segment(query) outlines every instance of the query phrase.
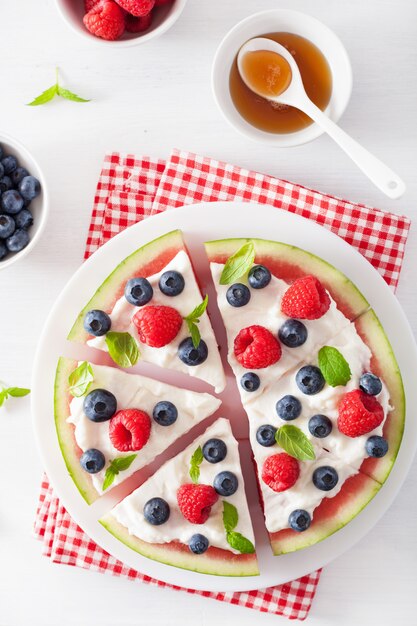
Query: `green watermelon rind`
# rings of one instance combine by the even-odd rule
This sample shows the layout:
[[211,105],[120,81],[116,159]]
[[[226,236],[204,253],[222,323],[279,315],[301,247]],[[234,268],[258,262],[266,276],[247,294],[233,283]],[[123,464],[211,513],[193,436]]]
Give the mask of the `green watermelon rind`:
[[[110,313],[117,299],[120,295],[120,291],[128,279],[135,275],[148,276],[161,270],[175,255],[180,250],[185,248],[181,230],[174,230],[159,237],[146,244],[124,259],[103,282],[92,297],[80,312],[67,338],[72,341],[85,343],[91,336],[84,329],[83,323],[85,315],[90,309],[100,309]],[[158,269],[151,267],[161,254],[165,260]],[[172,254],[168,260],[170,250],[172,250]]]
[[279,273],[274,272],[273,264],[284,260],[286,264],[298,269],[294,278],[304,275],[311,274],[317,277],[330,292],[340,309],[352,320],[369,309],[370,304],[361,292],[347,276],[328,262],[313,254],[295,246],[270,240],[254,238],[232,238],[209,241],[204,244],[209,261],[218,261],[224,263],[226,259],[246,243],[250,241],[254,243],[256,254],[255,262],[265,264],[280,279]]
[[[301,550],[316,544],[324,540],[344,527],[358,515],[369,503],[381,489],[381,484],[370,477],[363,474],[352,476],[354,480],[359,475],[366,482],[365,487],[357,490],[353,498],[349,497],[341,512],[337,515],[320,522],[320,524],[315,523],[314,517],[311,525],[309,529],[303,532],[295,532],[290,529],[276,533],[270,533],[270,541],[273,553],[277,556]],[[335,498],[340,498],[345,497],[343,490],[346,486],[346,484]]]
[[372,372],[381,377],[388,389],[390,398],[390,403],[394,409],[389,413],[384,425],[383,434],[388,441],[389,447],[387,454],[379,459],[366,459],[360,470],[368,474],[374,479],[382,484],[386,481],[396,460],[404,432],[406,411],[406,398],[401,373],[394,352],[387,336],[375,312],[371,309],[356,320],[355,325],[358,332],[372,352],[371,367]]
[[[223,550],[209,548],[205,554],[195,555],[185,546],[170,544],[156,544],[146,542],[133,535],[129,534],[128,529],[118,522],[112,514],[108,513],[99,520],[103,527],[126,546],[147,558],[172,566],[204,574],[229,577],[236,576],[243,577],[260,575],[255,554],[247,555],[241,555]],[[220,558],[213,555],[224,552],[225,556]]]
[[57,435],[59,444],[68,472],[85,501],[90,504],[97,499],[99,495],[92,482],[90,475],[84,471],[80,464],[79,460],[82,453],[76,442],[74,432],[74,426],[66,421],[69,415],[69,403],[71,399],[68,390],[68,378],[70,374],[77,366],[77,361],[61,357],[58,362],[56,373],[54,389],[54,416]]

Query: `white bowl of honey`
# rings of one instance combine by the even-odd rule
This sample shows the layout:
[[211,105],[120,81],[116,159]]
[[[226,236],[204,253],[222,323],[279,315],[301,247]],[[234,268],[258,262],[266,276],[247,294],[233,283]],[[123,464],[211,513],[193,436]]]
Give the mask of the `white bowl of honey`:
[[335,122],[339,120],[348,104],[352,88],[352,71],[348,55],[341,41],[329,28],[315,18],[297,11],[276,9],[262,12],[252,15],[240,22],[225,36],[216,53],[212,70],[212,88],[215,99],[226,120],[237,130],[252,139],[281,147],[296,146],[313,140],[324,132],[307,115],[294,107],[278,104],[257,95],[247,87],[240,75],[237,65],[237,55],[241,46],[247,41],[255,37],[264,37],[273,39],[288,49],[294,57],[300,70],[305,89],[311,100]]

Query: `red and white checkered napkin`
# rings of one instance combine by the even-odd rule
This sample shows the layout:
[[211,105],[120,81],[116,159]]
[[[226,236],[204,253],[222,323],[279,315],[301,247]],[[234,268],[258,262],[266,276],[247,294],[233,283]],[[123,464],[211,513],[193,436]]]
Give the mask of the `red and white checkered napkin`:
[[[85,257],[90,256],[97,248],[123,229],[154,214],[170,208],[203,201],[232,200],[254,201],[269,204],[312,219],[335,232],[357,248],[376,268],[391,287],[396,288],[399,276],[410,222],[407,218],[327,196],[294,184],[211,159],[186,152],[174,151],[167,161],[110,154],[106,156],[97,189],[86,247]],[[45,476],[42,483],[40,498],[35,524],[35,534],[44,543],[44,553],[54,561],[123,576],[151,584],[176,589],[259,610],[301,620],[307,618],[320,576],[320,570],[289,583],[266,589],[235,593],[216,593],[196,591],[172,586],[144,575],[128,567],[105,552],[78,527],[61,504]]]

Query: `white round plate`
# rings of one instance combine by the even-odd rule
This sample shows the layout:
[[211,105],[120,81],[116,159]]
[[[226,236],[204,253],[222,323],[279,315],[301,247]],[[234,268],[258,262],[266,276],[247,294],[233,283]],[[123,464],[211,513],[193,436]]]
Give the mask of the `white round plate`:
[[[68,474],[59,447],[55,430],[53,408],[54,375],[58,358],[62,355],[80,359],[98,352],[66,342],[65,338],[77,315],[99,285],[122,259],[145,243],[173,229],[180,228],[183,232],[198,274],[211,297],[209,306],[215,331],[221,342],[224,333],[215,303],[213,287],[209,285],[209,269],[202,244],[205,240],[232,237],[256,237],[273,239],[295,245],[319,255],[343,271],[363,292],[378,315],[391,341],[403,375],[408,406],[417,406],[417,387],[414,379],[417,368],[417,352],[411,330],[398,302],[380,275],[359,253],[336,235],[308,220],[272,207],[250,203],[218,202],[195,205],[167,211],[130,227],[107,243],[80,267],[61,294],[51,312],[40,339],[34,366],[32,399],[34,426],[45,469],[62,502],[72,517],[91,538],[112,555],[136,570],[165,582],[190,588],[214,591],[239,591],[268,587],[300,577],[324,565],[348,549],[370,531],[391,504],[407,474],[417,444],[417,420],[407,419],[401,449],[389,479],[371,503],[344,528],[320,543],[298,552],[277,557],[272,556],[262,518],[249,454],[242,455],[250,505],[254,520],[261,576],[244,578],[222,577],[194,573],[149,560],[128,548],[105,530],[97,519],[111,507],[117,498],[109,492],[90,507],[85,503]],[[245,436],[246,427],[242,409],[238,399],[235,383],[228,368],[229,379],[226,391],[221,396],[224,402],[221,412],[232,421],[235,434]],[[135,366],[144,373],[150,373],[175,384],[176,374],[145,367]],[[119,499],[138,483],[137,475],[114,490]],[[204,431],[204,422],[180,442],[181,446]],[[189,386],[198,390],[198,383],[192,380]],[[240,447],[245,451],[246,441]]]

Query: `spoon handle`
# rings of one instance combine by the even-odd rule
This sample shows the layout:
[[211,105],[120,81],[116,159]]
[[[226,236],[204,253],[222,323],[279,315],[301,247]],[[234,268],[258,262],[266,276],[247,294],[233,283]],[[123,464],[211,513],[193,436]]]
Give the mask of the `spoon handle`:
[[328,117],[310,100],[306,98],[300,107],[310,117],[328,133],[334,140],[350,157],[369,179],[385,194],[392,199],[397,199],[403,195],[406,189],[405,184],[399,176],[351,137]]

